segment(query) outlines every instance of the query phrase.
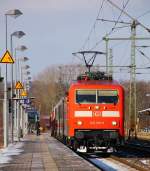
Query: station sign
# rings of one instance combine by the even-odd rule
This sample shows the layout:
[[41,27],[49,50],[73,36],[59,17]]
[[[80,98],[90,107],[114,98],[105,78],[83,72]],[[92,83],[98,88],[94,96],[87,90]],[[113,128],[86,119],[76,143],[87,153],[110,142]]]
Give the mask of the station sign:
[[30,99],[29,98],[25,98],[24,100],[24,104],[29,105],[30,103]]
[[0,63],[13,64],[14,62],[14,60],[11,55],[9,51],[7,50],[3,56],[0,60]]

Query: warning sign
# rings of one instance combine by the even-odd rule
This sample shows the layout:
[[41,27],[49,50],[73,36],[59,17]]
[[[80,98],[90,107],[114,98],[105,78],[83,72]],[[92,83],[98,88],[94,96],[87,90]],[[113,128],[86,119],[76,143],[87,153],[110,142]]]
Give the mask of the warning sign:
[[26,97],[27,95],[27,93],[24,89],[21,93],[21,96]]
[[8,63],[13,64],[14,62],[14,60],[10,54],[8,50],[7,50],[3,56],[0,60],[0,63],[6,63],[7,64]]
[[24,88],[21,82],[19,80],[16,84],[15,89],[23,89]]

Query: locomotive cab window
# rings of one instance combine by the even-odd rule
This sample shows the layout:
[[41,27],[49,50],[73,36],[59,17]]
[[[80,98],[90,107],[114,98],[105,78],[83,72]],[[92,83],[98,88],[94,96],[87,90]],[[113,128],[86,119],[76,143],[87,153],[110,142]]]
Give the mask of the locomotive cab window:
[[118,102],[118,92],[115,90],[98,90],[98,103],[103,103],[112,104],[110,103],[117,104]]
[[84,104],[89,103],[96,103],[96,90],[77,90],[76,93],[76,101],[77,103],[81,103],[83,104],[86,103]]

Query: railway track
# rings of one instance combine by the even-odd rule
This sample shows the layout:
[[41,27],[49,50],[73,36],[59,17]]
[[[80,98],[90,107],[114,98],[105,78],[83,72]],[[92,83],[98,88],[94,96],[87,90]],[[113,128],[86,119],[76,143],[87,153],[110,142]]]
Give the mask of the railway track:
[[89,162],[94,165],[98,168],[103,171],[121,171],[119,170],[124,171],[136,171],[138,170],[134,168],[121,161],[116,159],[117,158],[112,158],[112,156],[109,156],[105,154],[106,155],[102,154],[96,154],[92,153],[94,154],[78,154],[82,157]]
[[[122,171],[149,171],[150,169],[150,149],[148,144],[141,144],[141,146],[138,142],[137,144],[133,143],[126,143],[126,145],[118,150],[118,151],[111,154],[101,153],[100,152],[94,153],[86,153],[76,152],[77,154],[89,162],[94,165],[98,168],[103,171],[117,171],[115,170]],[[70,149],[72,149],[71,147]]]
[[149,171],[150,169],[150,154],[149,149],[146,145],[146,147],[132,144],[127,144],[122,148],[120,148],[118,152],[110,154],[111,155],[106,154],[96,153],[97,154],[92,153],[80,154],[79,155],[102,170],[106,171],[123,170],[130,170]]
[[112,157],[112,158],[117,160],[130,166],[137,169],[138,170],[145,171],[149,171],[150,169],[150,148],[148,144],[146,142],[145,146],[144,144],[139,144],[138,142],[136,143],[129,143],[131,142],[127,143],[126,144],[123,148],[119,148],[121,149],[116,153],[110,156]]

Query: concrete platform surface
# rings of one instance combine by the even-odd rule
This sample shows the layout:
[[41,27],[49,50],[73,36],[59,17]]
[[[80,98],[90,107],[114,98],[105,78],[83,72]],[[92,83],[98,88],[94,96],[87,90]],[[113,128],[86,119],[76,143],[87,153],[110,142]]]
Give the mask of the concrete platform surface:
[[33,135],[27,135],[24,140],[22,140],[23,144],[24,144],[22,148],[23,152],[19,155],[15,156],[13,156],[13,160],[6,164],[0,164],[0,171],[96,171],[100,170],[98,169],[91,164],[86,161],[73,152],[68,148],[58,141],[52,137],[49,136],[49,134],[43,134],[39,136]]

